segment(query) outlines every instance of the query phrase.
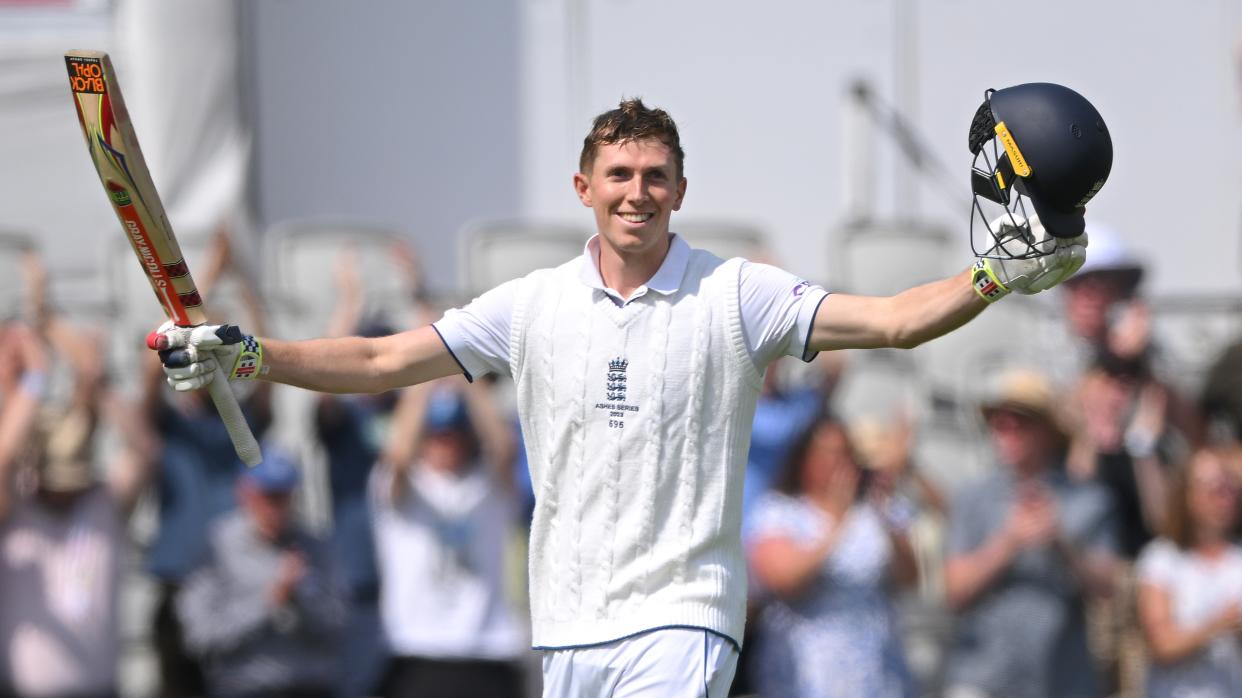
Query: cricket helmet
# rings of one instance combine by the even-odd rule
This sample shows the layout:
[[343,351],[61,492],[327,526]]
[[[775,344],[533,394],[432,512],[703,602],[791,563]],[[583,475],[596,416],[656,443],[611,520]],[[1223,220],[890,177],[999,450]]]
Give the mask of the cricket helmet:
[[[997,90],[988,90],[971,123],[968,144],[974,158],[971,177],[974,199],[971,241],[975,254],[982,257],[1023,258],[1046,254],[1048,246],[1014,245],[1015,237],[1024,242],[1034,242],[1029,220],[1034,214],[1052,237],[1071,238],[1083,234],[1085,204],[1103,187],[1111,170],[1113,151],[1109,130],[1095,107],[1081,95],[1065,86],[1049,83],[1028,83]],[[976,219],[987,233],[976,235]]]

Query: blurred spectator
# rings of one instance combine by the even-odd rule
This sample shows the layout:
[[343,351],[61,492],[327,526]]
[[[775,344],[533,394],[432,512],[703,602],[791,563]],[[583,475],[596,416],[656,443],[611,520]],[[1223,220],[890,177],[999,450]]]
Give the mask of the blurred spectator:
[[[178,394],[167,387],[159,362],[152,356],[145,373],[143,392],[144,411],[164,443],[158,455],[158,528],[148,550],[146,567],[160,585],[152,629],[161,680],[160,696],[171,698],[201,695],[204,689],[201,668],[185,651],[180,624],[174,609],[182,581],[206,554],[210,524],[218,517],[236,508],[235,489],[237,470],[242,467],[227,432],[205,391]],[[209,261],[198,280],[203,295],[226,273],[238,271],[227,229],[220,229],[213,240]],[[241,397],[241,406],[253,433],[260,439],[271,422],[271,385],[257,380],[252,393]],[[265,315],[253,285],[244,281],[238,285],[251,322],[263,328]]]
[[1139,302],[1139,288],[1145,274],[1144,264],[1133,252],[1118,232],[1097,223],[1089,223],[1088,230],[1091,252],[1082,268],[1062,286],[1066,320],[1072,334],[1080,343],[1076,348],[1080,353],[1077,373],[1081,373],[1100,351],[1111,348],[1115,354],[1129,358],[1144,347],[1136,345],[1139,338],[1130,336],[1131,325],[1118,327],[1118,321],[1131,319],[1122,317],[1129,308],[1124,304]]
[[898,505],[909,505],[909,510],[902,516],[914,516],[926,514],[939,520],[947,514],[948,505],[943,492],[917,465],[912,457],[912,449],[914,434],[910,416],[904,413],[888,424],[872,419],[860,419],[850,424],[850,433],[863,463],[872,473],[872,487]]
[[1081,379],[1075,393],[1078,403],[1076,413],[1082,424],[1074,436],[1068,462],[1070,477],[1080,481],[1094,480],[1110,490],[1118,515],[1119,552],[1125,559],[1133,560],[1161,525],[1166,508],[1167,470],[1159,443],[1167,437],[1170,390],[1152,379],[1141,364],[1123,361],[1103,354]]
[[780,376],[780,368],[787,363],[779,360],[770,365],[764,375],[763,387],[757,402],[743,490],[743,526],[757,501],[770,490],[778,476],[790,447],[824,408],[842,368],[841,357],[844,352],[822,352],[813,363],[815,372],[805,384],[783,385]]
[[1217,442],[1242,444],[1242,339],[1238,339],[1226,346],[1208,367],[1200,396],[1200,405],[1210,428],[1210,437]]
[[506,600],[506,550],[517,530],[518,505],[511,472],[515,449],[510,428],[499,415],[485,384],[452,378],[406,389],[396,412],[385,452],[370,481],[381,579],[381,615],[392,658],[385,682],[385,696],[444,698],[502,698],[523,695],[523,679],[518,663],[527,645],[526,631]]
[[[341,575],[347,599],[347,624],[343,648],[345,664],[350,670],[342,674],[341,695],[349,697],[372,694],[382,677],[386,656],[379,617],[379,580],[366,488],[373,464],[377,461],[387,435],[390,418],[398,393],[394,391],[381,394],[340,395],[321,394],[316,397],[315,434],[327,457],[332,517],[331,547]],[[338,257],[336,271],[337,300],[325,332],[325,336],[386,336],[394,331],[385,321],[363,319],[364,301],[357,250],[347,246]],[[400,258],[408,258],[412,287],[417,285],[411,251],[403,244],[393,251]]]
[[836,696],[912,696],[917,694],[904,656],[890,597],[892,584],[912,585],[917,577],[913,552],[904,532],[909,518],[889,516],[898,509],[882,490],[867,487],[844,425],[829,416],[816,419],[793,446],[775,492],[765,495],[757,505],[747,531],[750,563],[758,582],[773,596],[759,613],[756,646],[751,656],[753,686],[764,696],[820,698]]
[[[124,419],[134,411],[105,386],[101,344],[95,339],[40,309],[34,314],[38,331],[16,324],[0,329],[0,695],[43,696],[116,696],[119,643],[118,610],[121,568],[128,545],[125,521],[149,479],[152,438],[140,420]],[[69,365],[74,383],[66,405],[50,405],[44,402],[50,364],[44,341]],[[94,475],[96,432],[103,419],[121,435],[122,448],[108,468],[106,482],[97,482]],[[36,258],[26,262],[42,267]]]
[[898,623],[901,629],[903,644],[917,684],[926,692],[939,687],[947,632],[952,619],[944,605],[943,573],[944,561],[944,535],[947,512],[947,501],[940,487],[930,479],[914,458],[913,449],[915,435],[909,408],[900,408],[895,417],[887,422],[878,417],[865,417],[852,420],[849,429],[861,460],[871,476],[870,488],[888,502],[888,519],[908,522],[907,538],[915,556],[919,585],[895,594]]
[[[746,529],[756,505],[772,488],[785,462],[789,450],[816,417],[822,413],[842,368],[844,352],[823,352],[813,361],[812,381],[789,385],[782,378],[781,368],[790,364],[780,360],[770,364],[764,374],[762,388],[756,404],[751,440],[745,469],[742,508],[742,528]],[[762,591],[751,576],[748,596],[746,629],[731,692],[735,695],[752,693],[753,685],[750,656],[757,642],[755,635],[755,616],[762,602]]]
[[1199,698],[1221,698],[1242,696],[1242,643],[1238,640],[1242,627],[1242,549],[1228,539],[1238,520],[1239,484],[1235,470],[1227,466],[1223,451],[1199,450],[1173,480],[1169,501],[1167,535],[1152,542],[1143,552],[1138,564],[1139,585],[1139,617],[1152,655],[1145,695],[1151,698],[1173,698],[1184,696]]
[[1074,484],[1064,472],[1066,436],[1058,421],[1059,410],[1047,380],[1033,372],[1017,371],[1004,374],[982,407],[1000,467],[982,481],[964,489],[950,508],[945,577],[946,600],[959,614],[946,669],[946,697],[1065,698],[1102,695],[1101,682],[1088,647],[1084,605],[1087,597],[1111,593],[1117,547],[1113,507],[1107,491],[1095,484]]
[[1075,392],[1078,403],[1074,413],[1078,422],[1068,460],[1070,478],[1080,482],[1093,481],[1108,490],[1116,507],[1119,561],[1114,595],[1090,606],[1090,636],[1094,650],[1107,672],[1110,688],[1125,694],[1135,694],[1141,689],[1145,650],[1137,620],[1136,599],[1137,589],[1132,562],[1162,526],[1167,505],[1168,467],[1164,461],[1169,448],[1160,446],[1171,439],[1168,421],[1169,389],[1151,378],[1143,362],[1123,361],[1105,353],[1080,381]]
[[1056,358],[1047,365],[1059,386],[1068,389],[1093,368],[1104,362],[1144,383],[1160,386],[1165,393],[1163,409],[1168,413],[1167,425],[1171,431],[1163,437],[1182,436],[1192,441],[1199,440],[1201,427],[1197,414],[1186,400],[1172,388],[1171,378],[1153,334],[1151,310],[1140,292],[1146,268],[1118,232],[1097,223],[1088,223],[1091,252],[1082,268],[1061,286],[1070,345],[1049,348],[1047,356]]
[[339,641],[344,622],[343,600],[327,546],[295,522],[291,499],[299,480],[298,466],[278,448],[264,448],[264,461],[252,468],[244,468],[237,480],[237,495],[241,508],[217,521],[211,531],[209,557],[187,580],[177,604],[187,648],[202,660],[207,696],[302,697],[335,695],[339,681]]

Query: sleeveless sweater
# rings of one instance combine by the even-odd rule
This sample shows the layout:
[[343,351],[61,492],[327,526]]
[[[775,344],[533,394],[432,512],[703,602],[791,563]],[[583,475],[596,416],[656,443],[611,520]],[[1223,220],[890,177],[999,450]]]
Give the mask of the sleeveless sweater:
[[740,532],[743,474],[761,376],[747,350],[739,311],[738,282],[742,259],[722,260],[702,250],[693,250],[678,291],[667,295],[651,291],[619,308],[606,294],[579,281],[580,259],[529,275],[518,288],[511,325],[510,360],[536,501],[531,530],[529,564],[533,643],[538,648],[563,648],[605,643],[659,627],[701,627],[741,643],[747,586]]

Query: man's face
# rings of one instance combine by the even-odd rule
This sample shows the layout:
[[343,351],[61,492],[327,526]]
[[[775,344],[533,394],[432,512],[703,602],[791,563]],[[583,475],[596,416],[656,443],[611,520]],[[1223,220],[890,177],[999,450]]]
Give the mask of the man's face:
[[837,425],[825,425],[819,427],[813,436],[802,465],[801,484],[804,491],[810,493],[822,493],[827,491],[833,482],[834,474],[843,469],[853,469],[857,468],[845,432]]
[[1066,304],[1066,315],[1072,331],[1078,336],[1091,341],[1102,341],[1108,331],[1109,311],[1117,303],[1127,298],[1124,284],[1116,276],[1103,271],[1097,271],[1069,279],[1064,285]]
[[599,146],[590,172],[574,174],[574,188],[583,204],[593,209],[602,244],[623,256],[638,256],[661,249],[666,240],[672,212],[680,209],[686,188],[686,180],[678,175],[676,162],[669,147],[654,138]]
[[1042,466],[1045,459],[1050,455],[1057,438],[1054,429],[1041,419],[1021,411],[1001,408],[991,411],[987,419],[997,457],[1002,463],[1022,469]]
[[279,539],[288,527],[291,520],[292,500],[292,492],[266,492],[247,482],[242,482],[239,487],[239,499],[250,517],[256,529],[263,538],[272,541]]

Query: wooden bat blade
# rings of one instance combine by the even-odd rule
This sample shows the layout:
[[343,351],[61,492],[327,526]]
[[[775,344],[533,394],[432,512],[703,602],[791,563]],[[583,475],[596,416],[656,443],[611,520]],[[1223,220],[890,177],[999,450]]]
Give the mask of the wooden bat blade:
[[148,170],[131,123],[108,54],[96,51],[70,51],[64,56],[79,121],[94,165],[120,223],[166,315],[178,325],[192,326],[204,323],[202,300],[184,259]]
[[[76,50],[64,54],[71,92],[90,156],[123,230],[166,315],[178,326],[195,326],[205,323],[201,297],[186,264],[151,177],[134,131],[109,57],[105,52]],[[220,368],[207,388],[241,460],[252,467],[261,461],[260,449]]]

